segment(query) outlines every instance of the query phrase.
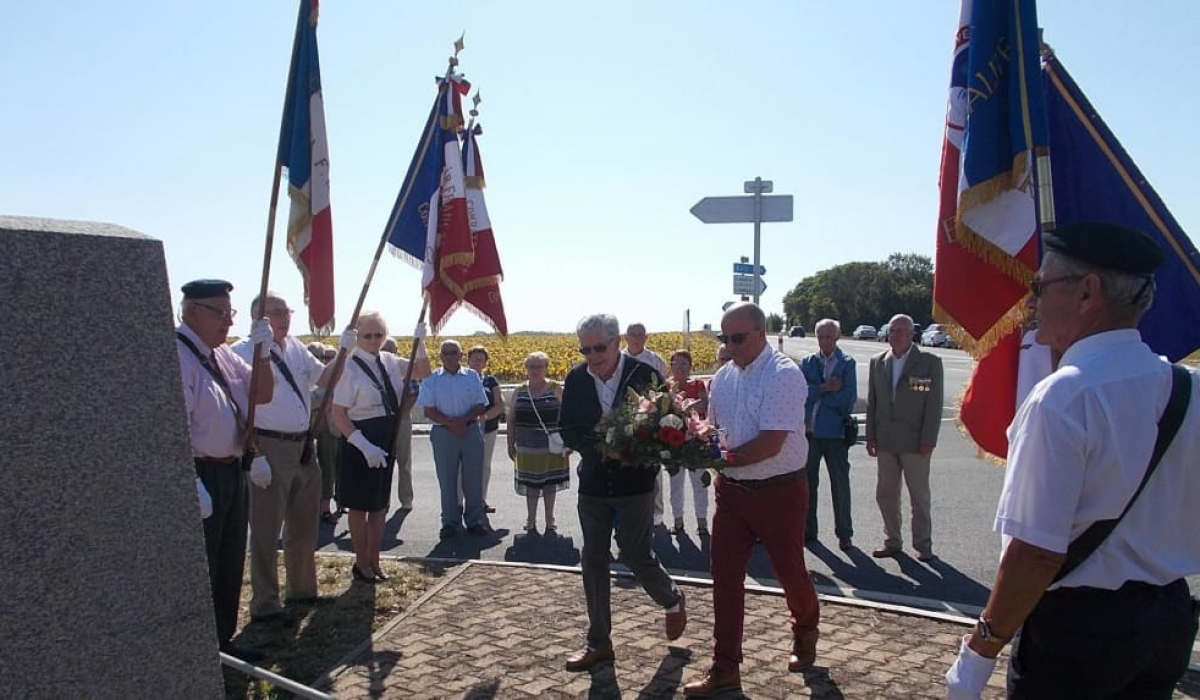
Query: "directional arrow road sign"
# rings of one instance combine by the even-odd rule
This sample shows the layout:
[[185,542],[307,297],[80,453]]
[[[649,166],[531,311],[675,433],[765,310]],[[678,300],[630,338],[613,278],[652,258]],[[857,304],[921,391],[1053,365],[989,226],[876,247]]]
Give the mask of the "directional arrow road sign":
[[751,275],[745,275],[735,274],[733,277],[733,294],[737,295],[756,296],[761,296],[767,288],[765,283],[760,278],[757,280],[759,285],[757,291],[755,289],[755,277]]
[[[755,223],[754,196],[732,196],[730,197],[705,197],[690,209],[691,213],[704,223]],[[759,222],[789,222],[793,220],[793,199],[791,195],[770,195],[761,197],[762,208]]]
[[[754,265],[751,263],[733,263],[733,272],[738,274],[753,275],[754,273]],[[766,274],[766,267],[759,265],[759,276],[762,276]]]

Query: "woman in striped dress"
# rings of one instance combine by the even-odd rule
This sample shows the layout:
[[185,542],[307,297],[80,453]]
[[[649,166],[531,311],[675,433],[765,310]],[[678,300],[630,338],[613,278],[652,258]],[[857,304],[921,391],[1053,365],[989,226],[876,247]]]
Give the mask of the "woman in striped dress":
[[[544,353],[535,351],[526,357],[525,364],[528,379],[515,390],[507,415],[507,434],[508,454],[515,462],[515,486],[517,493],[526,496],[528,518],[523,529],[528,532],[536,530],[537,504],[540,496],[545,505],[545,529],[547,533],[556,532],[554,508],[556,492],[569,487],[569,468],[567,452],[558,438],[562,388],[558,382],[545,378],[550,358]],[[555,442],[559,452],[553,452]]]

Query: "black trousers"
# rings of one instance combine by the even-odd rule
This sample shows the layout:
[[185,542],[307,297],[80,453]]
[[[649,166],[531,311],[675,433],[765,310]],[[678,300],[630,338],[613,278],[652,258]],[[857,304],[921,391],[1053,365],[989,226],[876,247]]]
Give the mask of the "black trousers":
[[1186,581],[1181,579],[1162,587],[1130,581],[1117,591],[1084,587],[1054,590],[1043,597],[1014,639],[1007,681],[1009,699],[1171,698],[1175,684],[1186,670],[1197,629],[1197,617]]
[[224,464],[197,460],[195,464],[197,474],[213,500],[213,515],[203,521],[206,551],[219,645],[224,646],[229,642],[236,628],[246,554],[248,519],[248,494],[246,476],[239,463]]

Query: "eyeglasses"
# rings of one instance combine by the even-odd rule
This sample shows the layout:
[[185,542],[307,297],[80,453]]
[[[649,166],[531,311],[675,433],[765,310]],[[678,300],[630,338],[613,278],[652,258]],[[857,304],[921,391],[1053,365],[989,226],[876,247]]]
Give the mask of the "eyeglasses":
[[578,349],[580,353],[586,356],[596,353],[602,353],[606,351],[610,344],[610,342],[596,344],[591,346],[582,346]]
[[726,334],[717,335],[718,341],[725,344],[730,344],[739,345],[745,342],[751,332],[740,332],[742,333]]
[[385,337],[385,333],[381,332],[369,332],[365,333],[362,333],[358,336],[366,340],[373,340],[383,338]]
[[1047,279],[1042,279],[1035,276],[1030,283],[1030,291],[1035,298],[1040,297],[1047,287],[1057,283],[1077,281],[1083,278],[1085,275],[1071,274]]
[[461,351],[455,350],[449,350],[445,351],[441,351],[440,355],[444,357],[453,357],[461,355]]
[[232,321],[236,316],[238,312],[234,309],[227,310],[204,303],[203,302],[193,301],[192,303],[213,313],[225,321]]
[[544,370],[548,367],[545,365],[538,364],[536,365],[526,365],[526,369],[531,371],[534,370]]
[[288,316],[289,317],[294,314],[294,310],[289,308],[284,308],[282,309],[276,309],[268,310],[264,312],[267,316],[280,317]]

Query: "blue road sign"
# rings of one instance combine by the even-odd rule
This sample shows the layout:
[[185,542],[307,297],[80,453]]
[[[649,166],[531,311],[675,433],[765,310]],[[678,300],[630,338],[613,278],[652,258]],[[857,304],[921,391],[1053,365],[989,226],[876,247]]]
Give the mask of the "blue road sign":
[[[733,272],[736,274],[754,275],[754,265],[751,263],[733,263]],[[766,274],[766,267],[759,265],[759,274],[760,277]]]

